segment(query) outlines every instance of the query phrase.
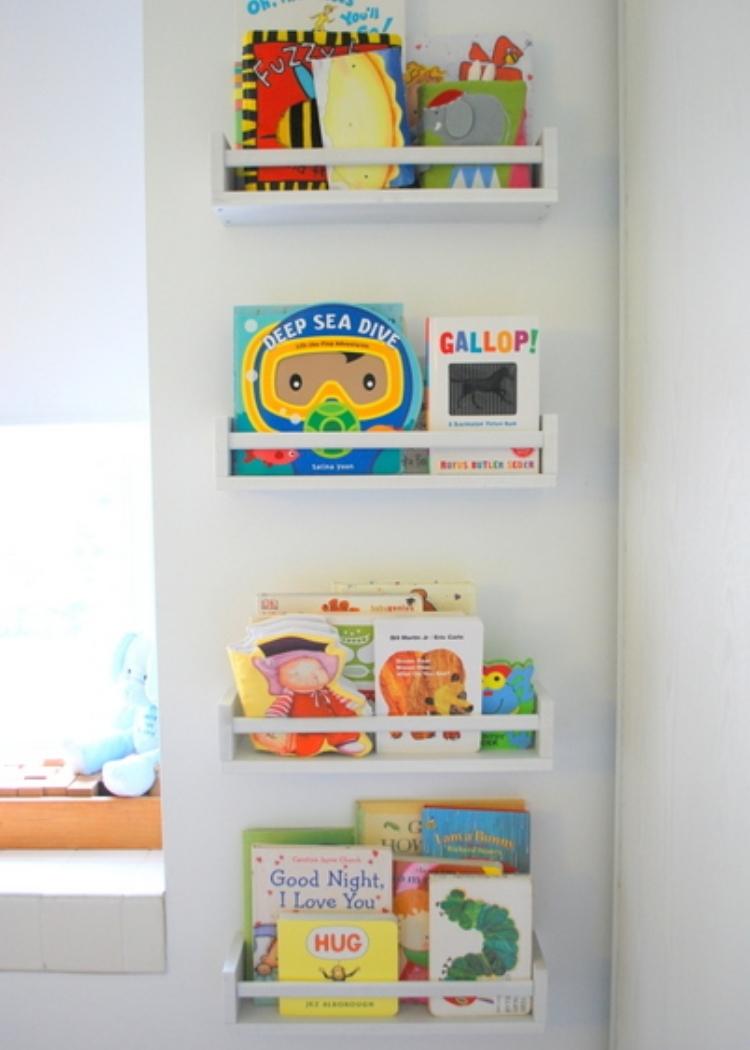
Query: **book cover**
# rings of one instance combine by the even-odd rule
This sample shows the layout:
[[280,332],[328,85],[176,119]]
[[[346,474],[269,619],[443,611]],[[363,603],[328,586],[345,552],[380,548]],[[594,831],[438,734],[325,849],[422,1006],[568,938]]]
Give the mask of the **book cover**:
[[235,0],[239,34],[252,30],[311,30],[315,32],[335,32],[395,34],[404,39],[406,31],[405,0],[378,0],[377,5],[365,0],[336,0],[327,3],[320,0],[284,0],[269,3],[265,0]]
[[353,827],[250,827],[243,830],[241,840],[241,858],[243,885],[243,929],[245,942],[247,947],[245,979],[252,979],[253,969],[252,873],[251,850],[253,845],[265,844],[302,845],[350,845],[356,842]]
[[[313,60],[313,78],[321,136],[324,147],[338,149],[403,147],[411,144],[411,136],[405,113],[405,99],[400,47]],[[378,190],[408,186],[415,182],[417,169],[412,165],[384,164],[370,165],[328,165],[327,170],[328,187],[333,190]]]
[[[515,662],[502,659],[491,659],[484,664],[482,686],[482,712],[488,714],[510,714],[523,715],[537,713],[537,697],[533,682],[534,660]],[[535,741],[535,731],[496,732],[482,733],[482,750],[519,750],[533,748]]]
[[[424,146],[509,146],[516,143],[524,111],[526,88],[524,82],[447,81],[440,84],[423,84],[418,91],[421,126],[420,140]],[[431,164],[420,171],[420,186],[433,189],[472,189],[507,188],[510,184],[513,164]]]
[[502,864],[476,860],[452,861],[423,856],[394,856],[393,871],[393,910],[399,921],[399,980],[429,980],[429,877],[435,874],[479,874],[501,876],[503,872]]
[[[242,149],[271,149],[319,147],[322,143],[312,69],[313,59],[393,47],[400,44],[400,38],[390,34],[287,30],[275,28],[248,31],[242,38],[240,124]],[[284,166],[242,168],[237,181],[246,190],[327,190],[325,166],[306,165],[295,167]]]
[[[428,715],[438,717],[449,715],[466,715],[481,711],[481,681],[483,626],[479,617],[452,616],[433,613],[428,616],[385,619],[375,623],[376,713],[397,717],[407,715]],[[471,753],[479,750],[481,734],[477,731],[460,732],[452,728],[444,730],[378,733],[378,749],[381,753],[408,752],[417,754],[434,752]]]
[[499,997],[482,995],[481,981],[503,978],[529,980],[532,975],[532,885],[529,875],[505,875],[499,878],[468,874],[460,875],[436,874],[429,877],[430,912],[429,917],[429,971],[431,980],[477,980],[477,997],[430,997],[429,1012],[438,1017],[460,1017],[487,1014],[525,1015],[531,1011],[532,999],[511,991]]
[[309,305],[239,306],[234,309],[234,432],[290,432],[289,450],[232,452],[232,474],[347,474],[398,473],[402,467],[399,449],[294,449],[294,432],[321,432],[341,434],[343,446],[347,432],[413,429],[422,403],[424,387],[421,368],[415,352],[403,334],[403,311],[400,304],[321,303]]
[[280,911],[318,912],[323,911],[350,911],[361,917],[392,912],[392,852],[386,848],[340,845],[276,845],[252,844],[250,848],[253,939],[253,977],[257,980],[276,980],[278,972],[278,947],[277,922]]
[[[513,115],[514,134],[507,134],[504,144],[523,146],[536,140],[533,111],[533,44],[527,33],[510,33],[492,37],[482,34],[474,36],[451,36],[431,35],[428,39],[411,38],[408,43],[405,75],[408,118],[415,136],[422,132],[422,110],[420,106],[420,90],[426,86],[437,87],[440,93],[448,82],[473,83],[502,83],[506,85],[520,85],[524,92],[523,107],[519,121],[517,110]],[[529,188],[532,184],[531,166],[526,164],[501,165],[501,184],[514,188]]]
[[[347,913],[318,914],[310,916],[282,912],[278,919],[279,980],[318,982],[323,985],[347,982],[356,996],[356,985],[361,982],[394,981],[398,980],[398,925],[395,916],[386,914],[364,918]],[[279,998],[279,1009],[283,1016],[301,1017],[312,1016],[343,1017],[391,1017],[398,1012],[398,998],[325,998],[325,990],[321,989],[323,998]]]
[[[361,718],[371,716],[371,710],[364,696],[342,682],[342,671],[348,654],[339,646],[337,631],[322,618],[283,616],[250,624],[240,645],[228,647],[228,654],[239,698],[246,717],[268,718],[268,732],[251,734],[250,738],[256,749],[286,756],[309,758],[328,751],[359,759],[372,750],[372,740],[361,729]],[[341,718],[341,732],[273,732],[273,719],[278,718]]]
[[538,448],[520,447],[481,449],[482,433],[507,433],[510,442],[513,430],[538,430],[540,414],[540,333],[537,318],[495,315],[490,316],[428,317],[426,324],[429,429],[434,430],[477,433],[477,449],[455,451],[441,449],[430,452],[430,468],[433,473],[478,473],[501,474],[539,473],[540,459]]
[[363,583],[357,583],[340,581],[332,583],[334,590],[338,593],[348,594],[352,592],[361,593],[386,593],[413,594],[422,598],[424,611],[432,612],[476,614],[476,585],[468,581],[451,582],[439,581],[402,581],[386,582],[371,580]]
[[523,811],[526,807],[525,800],[518,798],[499,798],[495,799],[469,799],[431,800],[409,799],[359,799],[355,801],[354,812],[355,841],[365,844],[389,846],[396,855],[417,855],[425,852],[422,841],[422,814],[425,807],[460,809],[481,809]]
[[501,862],[505,872],[527,874],[530,869],[530,814],[525,811],[444,808],[440,807],[424,807],[422,814],[422,848],[425,855],[452,859],[479,858]]
[[424,600],[421,595],[394,591],[390,593],[350,593],[343,599],[338,593],[318,592],[259,592],[256,597],[256,610],[259,616],[287,614],[319,614],[323,615],[363,613],[408,615],[424,611]]

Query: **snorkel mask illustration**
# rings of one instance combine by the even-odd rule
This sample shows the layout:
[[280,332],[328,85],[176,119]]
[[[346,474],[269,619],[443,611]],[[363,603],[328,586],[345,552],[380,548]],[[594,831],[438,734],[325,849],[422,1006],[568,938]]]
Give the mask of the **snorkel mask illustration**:
[[[338,303],[324,303],[306,307],[270,309],[251,311],[251,316],[236,315],[236,330],[240,340],[237,364],[240,399],[244,418],[236,419],[236,428],[257,431],[351,433],[372,429],[397,430],[413,429],[421,406],[423,387],[419,363],[397,324],[369,307]],[[344,473],[397,472],[400,468],[400,451],[336,449],[293,450],[279,466],[286,473]],[[274,462],[266,456],[259,462],[251,457],[240,472],[251,473],[273,469]]]

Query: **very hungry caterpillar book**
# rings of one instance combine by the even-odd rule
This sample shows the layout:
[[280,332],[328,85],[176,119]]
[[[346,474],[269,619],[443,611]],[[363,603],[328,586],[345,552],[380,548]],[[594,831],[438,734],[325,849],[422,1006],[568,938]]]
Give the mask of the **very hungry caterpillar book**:
[[443,1017],[469,1016],[473,1014],[529,1014],[532,1005],[530,997],[517,994],[511,989],[501,996],[482,994],[481,981],[503,978],[530,979],[532,972],[532,887],[529,875],[506,875],[499,877],[466,874],[460,875],[436,874],[429,877],[430,909],[429,926],[430,946],[429,971],[431,980],[476,980],[477,996],[457,998],[429,998],[429,1009],[433,1015]]

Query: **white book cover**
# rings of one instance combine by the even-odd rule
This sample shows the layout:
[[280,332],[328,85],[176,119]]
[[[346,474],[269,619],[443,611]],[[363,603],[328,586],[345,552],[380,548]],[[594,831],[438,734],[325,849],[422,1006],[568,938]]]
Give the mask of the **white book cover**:
[[511,991],[501,996],[481,995],[482,980],[518,979],[529,980],[532,975],[532,884],[530,875],[505,875],[498,877],[469,874],[437,874],[429,876],[429,975],[431,980],[477,980],[478,991],[477,997],[449,998],[429,998],[429,1009],[434,1016],[445,1017],[500,1014],[525,1015],[532,1011],[532,998]]
[[481,445],[482,433],[507,434],[510,443],[513,430],[538,430],[540,413],[540,333],[538,320],[534,317],[506,315],[428,317],[426,324],[426,340],[428,383],[428,430],[477,433],[477,448],[459,450],[439,449],[430,452],[431,473],[481,473],[498,474],[539,473],[539,449],[514,446],[489,449]]
[[364,917],[392,912],[392,851],[387,847],[344,845],[255,845],[251,846],[251,885],[253,933],[253,963],[254,979],[274,980],[277,975],[277,921],[281,911],[295,911],[314,916],[321,911],[348,911]]
[[422,597],[425,612],[476,614],[476,587],[473,582],[465,581],[456,582],[433,580],[428,582],[416,580],[385,582],[371,580],[364,583],[357,583],[341,581],[333,583],[334,590],[343,595],[351,592],[366,593],[394,593],[415,594]]
[[397,728],[397,715],[432,715],[438,728],[440,716],[479,714],[481,710],[483,643],[483,623],[478,617],[432,614],[405,618],[395,617],[376,621],[374,645],[375,665],[375,714],[394,716],[394,731],[377,735],[377,750],[382,753],[474,753],[480,749],[481,735],[479,731],[462,732],[452,727],[448,730],[400,732]]
[[386,33],[405,39],[405,0],[378,0],[377,4],[365,0],[260,0],[236,0],[238,34],[256,30],[297,30],[321,32]]
[[256,610],[258,615],[305,614],[365,613],[406,615],[423,612],[424,604],[422,597],[417,594],[399,592],[395,590],[390,593],[351,593],[343,597],[338,593],[314,592],[261,592],[256,595]]

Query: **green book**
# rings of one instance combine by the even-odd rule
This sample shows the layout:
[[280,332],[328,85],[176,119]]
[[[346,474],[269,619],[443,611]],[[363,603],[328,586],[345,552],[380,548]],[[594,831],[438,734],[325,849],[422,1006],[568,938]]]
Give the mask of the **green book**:
[[253,980],[252,965],[253,928],[252,911],[252,876],[251,849],[253,845],[265,844],[270,845],[324,845],[355,844],[355,836],[353,827],[258,828],[252,827],[242,831],[243,909],[244,920],[243,929],[246,947],[246,961],[245,976],[247,980]]

